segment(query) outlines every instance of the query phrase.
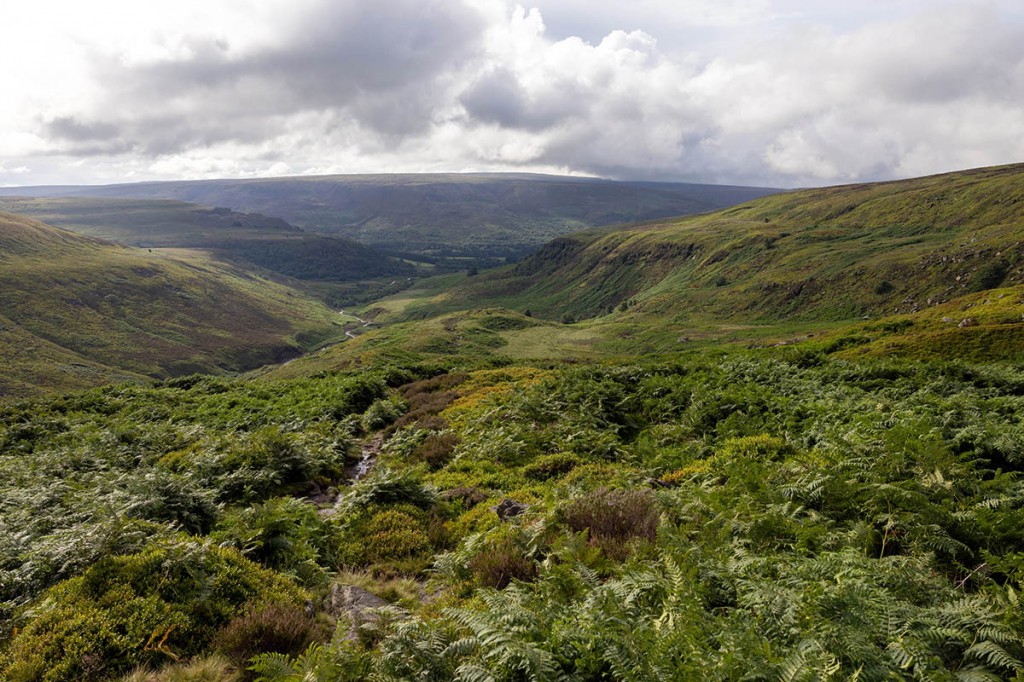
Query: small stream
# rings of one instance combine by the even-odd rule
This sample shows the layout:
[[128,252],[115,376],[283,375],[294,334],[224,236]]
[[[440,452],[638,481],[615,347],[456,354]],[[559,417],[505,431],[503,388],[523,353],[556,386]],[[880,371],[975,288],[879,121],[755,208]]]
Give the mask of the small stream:
[[378,434],[371,440],[363,444],[361,451],[361,457],[359,461],[355,466],[355,469],[351,479],[353,481],[357,481],[364,477],[369,471],[375,461],[383,442],[383,434]]

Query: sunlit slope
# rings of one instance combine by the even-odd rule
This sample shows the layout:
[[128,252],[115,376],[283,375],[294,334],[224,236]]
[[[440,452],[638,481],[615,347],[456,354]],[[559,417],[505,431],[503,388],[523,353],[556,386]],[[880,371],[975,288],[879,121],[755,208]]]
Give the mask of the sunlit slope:
[[6,361],[2,391],[24,395],[36,389],[93,385],[134,375],[164,376],[199,371],[238,370],[289,358],[318,340],[339,333],[332,312],[293,289],[232,269],[198,254],[182,251],[153,254],[66,232],[23,217],[0,212],[0,348]]
[[623,229],[587,231],[557,239],[518,265],[470,279],[438,298],[408,309],[415,314],[485,305],[503,305],[550,318],[593,318],[627,306],[633,315],[652,315],[675,322],[701,320],[778,322],[783,320],[836,321],[920,310],[974,291],[1024,282],[1021,260],[1024,250],[1024,166],[1017,165],[960,172],[912,180],[799,191],[764,198],[712,214],[650,223]]

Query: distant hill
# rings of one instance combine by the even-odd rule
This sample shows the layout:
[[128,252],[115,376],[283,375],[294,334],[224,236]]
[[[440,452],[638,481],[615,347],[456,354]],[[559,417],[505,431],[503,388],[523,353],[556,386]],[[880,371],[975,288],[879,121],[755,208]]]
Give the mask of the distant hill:
[[551,318],[589,319],[621,308],[678,321],[709,319],[722,321],[841,320],[917,311],[974,291],[1024,283],[1024,164],[960,172],[904,181],[863,184],[783,193],[706,215],[653,222],[622,228],[586,231],[558,238],[519,264],[469,279],[419,308],[419,315],[474,307],[502,305]]
[[598,179],[525,174],[476,174],[343,175],[260,179],[165,182],[96,186],[9,188],[0,190],[0,195],[12,196],[171,199],[280,217],[306,230],[351,238],[373,247],[438,256],[486,258],[519,257],[559,235],[590,227],[711,211],[779,191],[763,188],[674,183],[620,182]]
[[348,239],[306,233],[282,219],[255,213],[244,213],[225,208],[210,208],[178,201],[142,199],[0,197],[0,210],[28,216],[58,227],[132,246],[155,248],[178,247],[207,249],[226,260],[251,264],[300,279],[339,281],[362,280],[377,277],[409,276],[417,272],[414,267],[401,259]]
[[81,388],[129,378],[174,376],[187,373],[236,371],[291,358],[319,341],[341,333],[336,314],[299,292],[196,253],[174,249],[152,253],[74,234],[21,216],[0,212],[0,357],[4,357],[4,370],[0,375],[0,395],[24,395],[52,389]]

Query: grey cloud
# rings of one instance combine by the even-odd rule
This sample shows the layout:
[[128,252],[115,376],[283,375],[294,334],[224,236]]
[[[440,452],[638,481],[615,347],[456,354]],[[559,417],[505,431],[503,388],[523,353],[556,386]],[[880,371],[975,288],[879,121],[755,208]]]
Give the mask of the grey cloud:
[[85,138],[94,142],[121,140],[125,146],[150,155],[198,148],[217,142],[247,142],[273,135],[274,119],[308,111],[346,111],[369,130],[397,136],[422,132],[430,123],[432,109],[443,104],[444,89],[436,86],[458,72],[478,52],[483,20],[459,0],[346,0],[324,1],[275,44],[238,57],[222,39],[196,38],[189,42],[189,58],[128,67],[111,56],[96,56],[97,80],[107,88],[104,104],[94,114],[50,121],[44,128],[45,134],[66,144],[70,153],[82,153]]
[[561,76],[537,92],[531,93],[521,84],[515,73],[505,67],[499,67],[482,75],[460,95],[459,101],[471,120],[531,131],[541,131],[564,122],[568,119],[585,114],[594,93],[581,87],[569,77]]
[[514,74],[506,68],[497,68],[493,72],[483,75],[461,95],[460,102],[471,117],[484,122],[495,123],[508,127],[521,126],[526,116],[528,95]]

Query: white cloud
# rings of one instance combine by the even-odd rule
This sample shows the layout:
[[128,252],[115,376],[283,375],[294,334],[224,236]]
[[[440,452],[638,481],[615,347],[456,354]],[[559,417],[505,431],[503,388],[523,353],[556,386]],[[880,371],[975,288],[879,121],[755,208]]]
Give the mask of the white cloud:
[[553,170],[620,177],[789,185],[897,177],[1024,159],[1024,16],[1010,0],[932,2],[916,0],[853,4],[826,0],[638,0],[630,4],[571,0],[539,0],[539,10],[499,0],[150,0],[98,0],[88,4],[39,0],[7,7],[0,33],[0,60],[8,65],[0,107],[0,183],[265,175],[285,173],[444,170]]

